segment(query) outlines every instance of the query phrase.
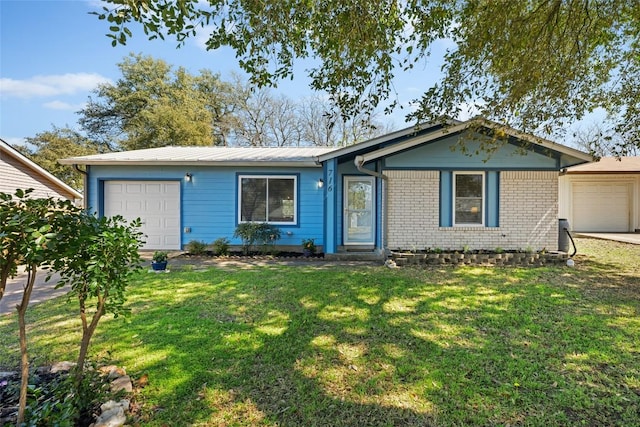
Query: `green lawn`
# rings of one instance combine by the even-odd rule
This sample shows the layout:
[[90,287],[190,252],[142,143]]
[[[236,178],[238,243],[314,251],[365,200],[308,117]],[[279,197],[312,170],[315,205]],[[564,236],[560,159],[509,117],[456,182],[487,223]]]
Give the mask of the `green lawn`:
[[[272,266],[241,269],[185,269],[167,274],[142,273],[129,291],[128,318],[105,318],[98,329],[92,348],[93,359],[104,358],[124,366],[134,378],[147,373],[150,384],[135,394],[139,425],[162,426],[204,425],[217,426],[483,426],[491,425],[578,426],[640,426],[640,247],[579,238],[576,267],[498,268],[389,269],[379,266],[338,267],[308,266]],[[31,353],[36,364],[75,359],[77,320],[70,321],[75,305],[63,298],[34,307],[29,314]],[[0,317],[0,367],[15,367],[18,363],[16,315]]]

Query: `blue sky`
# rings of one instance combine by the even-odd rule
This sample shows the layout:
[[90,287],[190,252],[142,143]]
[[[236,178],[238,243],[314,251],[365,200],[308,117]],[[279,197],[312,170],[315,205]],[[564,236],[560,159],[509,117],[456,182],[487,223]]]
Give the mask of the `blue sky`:
[[[101,10],[100,1],[93,0],[0,0],[0,138],[12,144],[21,143],[25,137],[32,137],[55,126],[77,128],[77,114],[97,84],[116,80],[121,75],[116,64],[131,52],[154,56],[176,66],[182,66],[195,74],[203,68],[220,74],[223,80],[230,80],[232,71],[239,72],[236,59],[230,50],[206,51],[198,39],[191,39],[178,50],[172,39],[149,41],[141,30],[134,28],[134,37],[124,46],[111,47],[111,39],[106,38],[107,24],[88,12]],[[399,99],[407,108],[411,99],[417,98],[435,80],[441,64],[434,63],[426,67],[417,67],[413,72],[400,74],[393,84]],[[275,91],[295,99],[311,94],[304,71],[304,63],[296,68],[294,81],[283,81]],[[394,128],[403,128],[406,109],[387,117],[381,115],[380,119],[391,122]]]

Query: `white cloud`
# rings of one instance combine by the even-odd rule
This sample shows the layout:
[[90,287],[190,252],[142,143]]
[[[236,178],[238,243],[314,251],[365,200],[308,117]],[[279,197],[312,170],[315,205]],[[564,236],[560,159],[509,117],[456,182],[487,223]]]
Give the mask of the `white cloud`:
[[462,121],[466,121],[474,117],[481,115],[480,107],[485,105],[485,102],[480,102],[480,104],[467,103],[463,103],[459,104],[460,110],[456,119]]
[[67,111],[77,111],[83,108],[85,104],[73,104],[57,100],[49,102],[43,104],[44,107],[49,109]]
[[80,92],[85,92],[94,89],[98,84],[111,82],[108,78],[95,73],[68,73],[61,75],[35,76],[28,79],[18,80],[17,79],[5,78],[0,79],[0,95],[3,97],[13,97],[24,98],[43,97],[63,95],[71,95]]

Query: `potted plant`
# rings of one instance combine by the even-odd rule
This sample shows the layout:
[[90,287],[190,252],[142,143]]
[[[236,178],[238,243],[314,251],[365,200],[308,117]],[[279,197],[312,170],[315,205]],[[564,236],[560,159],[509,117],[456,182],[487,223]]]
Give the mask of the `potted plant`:
[[152,258],[151,266],[154,271],[162,271],[166,269],[167,265],[168,257],[168,253],[165,251],[155,251]]
[[311,238],[302,240],[303,254],[306,258],[316,253],[316,250],[315,239]]

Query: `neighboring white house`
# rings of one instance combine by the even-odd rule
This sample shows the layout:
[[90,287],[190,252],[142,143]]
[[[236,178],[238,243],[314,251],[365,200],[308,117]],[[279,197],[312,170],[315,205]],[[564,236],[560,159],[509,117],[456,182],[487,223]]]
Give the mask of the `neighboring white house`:
[[559,217],[568,219],[572,230],[578,232],[629,232],[640,231],[640,157],[623,157],[619,159],[614,157],[606,157],[597,162],[580,165],[567,168],[565,173],[560,176],[559,183]]
[[23,155],[0,138],[0,192],[12,194],[18,189],[23,189],[34,188],[32,196],[44,198],[49,197],[72,200],[75,203],[82,199],[82,194],[77,191]]

